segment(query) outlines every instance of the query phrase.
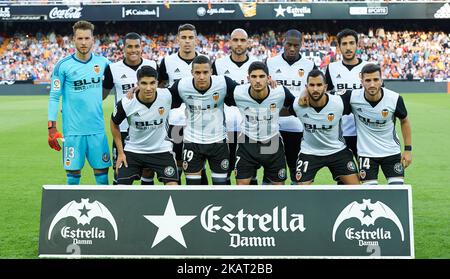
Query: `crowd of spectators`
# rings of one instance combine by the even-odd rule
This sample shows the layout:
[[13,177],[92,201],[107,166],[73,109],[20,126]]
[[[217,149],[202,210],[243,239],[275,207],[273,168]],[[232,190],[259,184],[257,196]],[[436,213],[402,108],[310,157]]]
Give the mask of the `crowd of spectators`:
[[[450,80],[450,35],[443,32],[386,31],[382,28],[370,29],[365,33],[360,33],[358,56],[363,60],[376,62],[381,65],[383,78],[390,79],[417,79]],[[4,38],[0,35],[0,80],[20,80],[49,81],[52,69],[59,59],[74,52],[70,35],[59,35],[52,31],[47,33],[37,32],[33,36],[20,33]],[[305,32],[303,38],[302,54],[315,62],[317,66],[323,69],[331,62],[341,59],[337,46],[335,35],[322,32]],[[154,34],[146,34],[142,35],[144,57],[158,62],[166,55],[176,52],[178,48],[175,33],[160,33]],[[259,34],[250,34],[250,54],[261,60],[273,56],[282,51],[282,33],[270,30]],[[214,59],[227,55],[230,51],[228,43],[229,34],[200,34],[198,36],[199,43],[197,51]],[[104,33],[96,37],[95,52],[100,54],[112,61],[123,59],[123,34],[113,33]]]

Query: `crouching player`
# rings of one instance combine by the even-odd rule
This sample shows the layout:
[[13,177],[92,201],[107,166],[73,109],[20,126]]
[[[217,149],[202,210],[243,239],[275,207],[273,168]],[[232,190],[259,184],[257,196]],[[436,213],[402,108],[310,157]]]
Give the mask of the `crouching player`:
[[341,127],[340,123],[343,115],[348,115],[351,111],[349,103],[344,101],[343,97],[326,93],[327,86],[324,74],[319,70],[312,70],[308,75],[306,89],[309,100],[309,107],[303,107],[299,106],[299,97],[297,97],[290,109],[291,114],[295,115],[300,119],[304,126],[304,137],[301,143],[301,150],[298,156],[295,178],[298,184],[311,184],[314,180],[316,173],[323,167],[329,168],[335,180],[340,179],[344,184],[351,185],[360,184],[357,174],[357,169],[354,161],[352,152],[348,149],[342,136]]
[[[178,172],[175,157],[172,151],[172,143],[168,137],[167,130],[168,126],[167,121],[170,109],[172,108],[172,97],[168,89],[164,89],[158,88],[158,74],[156,70],[149,66],[143,66],[137,73],[138,87],[135,98],[131,99],[125,98],[118,102],[111,117],[111,129],[114,141],[117,147],[118,155],[116,166],[117,175],[117,184],[122,184],[131,185],[136,178],[139,178],[143,168],[147,168],[157,173],[158,179],[167,185],[177,185],[178,177]],[[125,142],[125,148],[123,147],[121,137],[119,125],[126,118],[129,124],[129,135]]]

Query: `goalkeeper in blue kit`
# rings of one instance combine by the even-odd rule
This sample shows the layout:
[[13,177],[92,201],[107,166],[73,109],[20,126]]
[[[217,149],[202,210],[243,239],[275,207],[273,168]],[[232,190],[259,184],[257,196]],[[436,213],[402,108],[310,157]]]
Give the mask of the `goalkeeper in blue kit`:
[[[93,32],[94,25],[86,21],[78,21],[73,25],[75,53],[60,60],[53,69],[48,110],[48,142],[51,148],[60,151],[61,147],[57,140],[64,135],[63,148],[63,164],[67,174],[67,184],[76,185],[80,183],[81,171],[87,158],[89,163],[94,170],[96,184],[108,184],[108,170],[111,164],[110,155],[104,125],[102,103],[102,81],[103,73],[109,61],[105,58],[92,53],[94,42]],[[63,135],[58,132],[56,125],[60,97],[62,97],[62,113]]]

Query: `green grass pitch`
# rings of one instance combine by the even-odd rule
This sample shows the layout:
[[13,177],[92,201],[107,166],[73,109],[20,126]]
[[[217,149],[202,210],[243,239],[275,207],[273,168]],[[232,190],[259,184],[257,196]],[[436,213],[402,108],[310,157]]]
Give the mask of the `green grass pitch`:
[[[0,132],[0,185],[1,189],[0,200],[0,258],[36,258],[38,254],[38,241],[41,195],[41,189],[43,184],[65,184],[66,180],[61,161],[61,153],[49,148],[47,142],[47,106],[48,98],[44,96],[1,96],[0,101],[0,118],[2,122]],[[442,94],[403,94],[413,129],[413,164],[406,170],[406,183],[413,185],[413,201],[415,248],[417,258],[450,258],[450,128],[450,95]],[[82,184],[95,184],[92,171],[86,161],[81,181]],[[106,126],[109,135],[109,117],[113,108],[113,99],[110,95],[104,103]],[[327,170],[321,170],[315,184],[334,184]],[[386,183],[383,178],[380,183]],[[62,123],[58,121],[58,128]],[[111,135],[108,140],[111,144]]]

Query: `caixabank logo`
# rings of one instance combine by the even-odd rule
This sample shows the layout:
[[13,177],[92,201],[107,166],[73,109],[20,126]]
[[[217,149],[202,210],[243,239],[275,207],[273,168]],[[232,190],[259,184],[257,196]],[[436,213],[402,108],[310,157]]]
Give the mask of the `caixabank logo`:
[[363,199],[361,203],[354,201],[346,206],[337,217],[333,227],[332,236],[332,241],[335,242],[348,240],[359,246],[378,246],[382,247],[383,244],[387,244],[396,237],[400,236],[401,242],[405,241],[404,229],[400,220],[394,211],[381,201],[371,202],[371,199]]
[[118,231],[116,222],[113,216],[106,206],[98,201],[89,202],[89,198],[84,199],[82,198],[80,203],[74,200],[71,201],[61,208],[52,220],[48,232],[48,240],[60,238],[66,240],[70,240],[70,243],[80,245],[91,245],[103,239],[111,239],[118,240]]

